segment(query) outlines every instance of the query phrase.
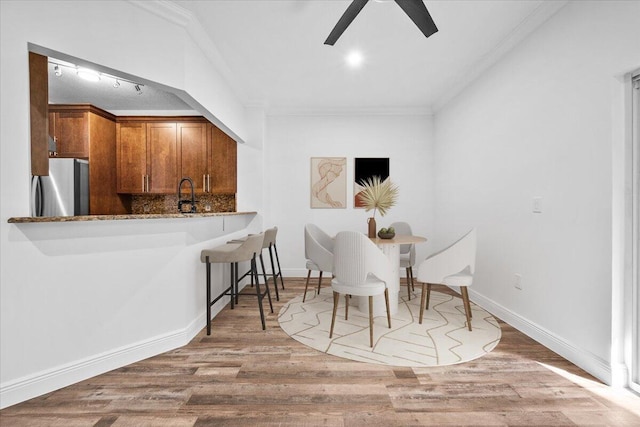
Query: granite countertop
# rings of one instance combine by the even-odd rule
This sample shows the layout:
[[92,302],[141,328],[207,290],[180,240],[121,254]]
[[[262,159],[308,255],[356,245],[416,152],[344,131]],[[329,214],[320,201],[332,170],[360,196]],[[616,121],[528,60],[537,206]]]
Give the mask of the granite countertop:
[[223,216],[243,215],[250,214],[255,214],[258,212],[203,212],[199,213],[182,213],[168,214],[136,214],[114,215],[96,215],[74,216],[46,217],[12,217],[8,219],[7,223],[38,223],[61,222],[101,221],[106,220],[136,220],[159,219],[182,218],[197,218]]

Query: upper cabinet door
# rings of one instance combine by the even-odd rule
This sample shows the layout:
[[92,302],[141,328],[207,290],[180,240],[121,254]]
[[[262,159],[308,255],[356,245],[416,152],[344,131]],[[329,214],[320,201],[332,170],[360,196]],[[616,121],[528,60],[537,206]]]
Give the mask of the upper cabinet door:
[[236,177],[237,171],[237,143],[231,138],[214,125],[211,125],[211,138],[209,160],[209,170],[211,177],[210,192],[222,194],[235,194],[237,190],[237,181]]
[[187,177],[191,178],[194,184],[195,191],[199,193],[203,193],[207,191],[208,184],[207,167],[207,123],[177,123],[177,129],[180,164],[180,179]]
[[57,157],[84,158],[89,158],[89,127],[88,112],[54,112],[50,118],[50,134],[56,140]]
[[147,128],[145,123],[128,122],[116,123],[117,181],[117,189],[118,193],[129,193],[133,194],[146,192],[147,182]]
[[149,180],[148,185],[148,192],[152,193],[169,194],[175,194],[179,183],[177,161],[177,128],[176,123],[147,123],[147,133],[148,155],[147,159]]

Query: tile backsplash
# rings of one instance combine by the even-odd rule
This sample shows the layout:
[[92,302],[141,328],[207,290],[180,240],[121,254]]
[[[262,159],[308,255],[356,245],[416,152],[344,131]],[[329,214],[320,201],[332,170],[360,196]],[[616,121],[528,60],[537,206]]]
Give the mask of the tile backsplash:
[[[133,214],[163,214],[178,213],[178,200],[176,195],[132,195],[131,204]],[[200,213],[207,212],[236,212],[235,194],[197,194],[195,198],[196,200],[196,212]],[[188,203],[183,206],[183,211],[187,212],[191,209]]]

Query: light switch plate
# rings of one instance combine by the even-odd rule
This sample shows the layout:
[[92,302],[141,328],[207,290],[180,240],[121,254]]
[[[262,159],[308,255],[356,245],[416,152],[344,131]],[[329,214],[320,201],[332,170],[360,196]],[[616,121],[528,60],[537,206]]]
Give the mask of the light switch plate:
[[535,197],[533,198],[532,207],[532,212],[535,213],[542,213],[542,197]]
[[516,273],[515,276],[514,287],[517,289],[522,290],[522,277],[521,275]]

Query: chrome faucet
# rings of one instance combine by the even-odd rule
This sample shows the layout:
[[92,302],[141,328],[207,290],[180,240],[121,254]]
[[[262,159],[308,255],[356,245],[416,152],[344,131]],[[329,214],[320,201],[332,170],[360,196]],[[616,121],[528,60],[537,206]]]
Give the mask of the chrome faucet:
[[[178,209],[180,213],[196,213],[196,207],[195,202],[196,204],[194,189],[194,185],[192,179],[189,177],[183,177],[178,186]],[[186,180],[190,186],[190,199],[181,199],[181,191],[182,185]],[[183,204],[190,204],[190,211],[183,212],[182,208]]]

